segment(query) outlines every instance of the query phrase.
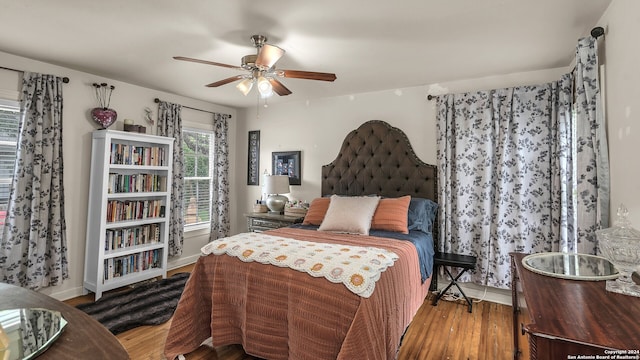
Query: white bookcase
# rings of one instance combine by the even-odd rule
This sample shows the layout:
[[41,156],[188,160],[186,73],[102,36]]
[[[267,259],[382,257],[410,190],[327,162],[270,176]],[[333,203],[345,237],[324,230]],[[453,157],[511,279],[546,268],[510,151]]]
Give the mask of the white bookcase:
[[84,292],[94,291],[96,301],[106,291],[159,276],[166,277],[168,235],[172,166],[173,138],[112,130],[99,130],[92,133],[92,145],[84,276]]

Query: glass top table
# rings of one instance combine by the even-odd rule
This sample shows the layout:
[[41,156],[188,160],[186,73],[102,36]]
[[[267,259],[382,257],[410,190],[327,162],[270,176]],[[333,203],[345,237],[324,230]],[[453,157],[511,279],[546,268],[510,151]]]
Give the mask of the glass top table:
[[31,309],[45,309],[58,312],[67,323],[63,328],[61,322],[60,325],[63,330],[59,332],[59,338],[51,342],[49,347],[35,359],[39,360],[57,359],[72,360],[103,359],[116,360],[123,360],[130,359],[129,355],[115,336],[95,319],[82,311],[65,303],[39,292],[0,282],[0,310]]
[[59,311],[55,311],[41,308],[18,308],[14,309],[0,310],[0,354],[0,358],[10,360],[25,360],[35,358],[47,349],[62,333],[67,323]]
[[619,275],[618,271],[610,261],[602,257],[585,254],[573,254],[557,252],[551,252],[547,253],[538,253],[525,256],[522,260],[523,266],[527,269],[536,273],[548,276],[565,279],[595,281],[616,279]]

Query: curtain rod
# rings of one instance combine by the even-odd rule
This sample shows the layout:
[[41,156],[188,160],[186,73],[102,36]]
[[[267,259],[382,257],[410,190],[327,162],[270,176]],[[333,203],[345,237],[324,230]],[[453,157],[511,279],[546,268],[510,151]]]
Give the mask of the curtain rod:
[[600,27],[596,27],[592,29],[590,33],[592,37],[593,37],[596,39],[601,36],[604,35],[604,28]]
[[[198,111],[205,112],[212,114],[216,114],[218,113],[206,110],[196,108],[183,105],[181,105],[182,107]],[[159,98],[155,98],[154,101],[155,103],[159,103],[161,101]],[[227,113],[228,118],[232,118],[232,115],[228,114]]]
[[[0,70],[1,69],[18,72],[23,73],[25,72],[23,70],[19,70],[2,66],[0,66]],[[68,77],[63,77],[62,79],[63,83],[69,83],[69,81],[70,81]]]

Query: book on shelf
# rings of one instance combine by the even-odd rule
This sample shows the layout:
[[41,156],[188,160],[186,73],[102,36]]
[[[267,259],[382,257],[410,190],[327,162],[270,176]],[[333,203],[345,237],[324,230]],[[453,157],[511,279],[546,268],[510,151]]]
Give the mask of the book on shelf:
[[107,259],[104,261],[105,271],[104,280],[106,281],[125,276],[135,273],[161,267],[161,249],[156,249],[152,250],[146,251],[125,256]]
[[108,193],[125,193],[148,192],[166,192],[166,176],[162,176],[154,174],[119,174],[113,172],[109,174],[107,187]]
[[107,222],[113,222],[131,220],[137,220],[151,218],[157,218],[164,217],[160,214],[164,211],[163,209],[162,200],[156,200],[109,200],[107,203]]
[[147,224],[133,227],[118,229],[107,229],[105,232],[105,251],[111,251],[128,247],[156,243],[160,243],[160,225],[155,223],[151,224]]
[[153,146],[149,147],[145,146],[139,146],[116,143],[111,143],[110,164],[127,165],[161,166],[166,166],[167,161],[164,147]]
[[153,224],[156,225],[154,229],[154,241],[155,243],[160,242],[160,228],[157,224]]

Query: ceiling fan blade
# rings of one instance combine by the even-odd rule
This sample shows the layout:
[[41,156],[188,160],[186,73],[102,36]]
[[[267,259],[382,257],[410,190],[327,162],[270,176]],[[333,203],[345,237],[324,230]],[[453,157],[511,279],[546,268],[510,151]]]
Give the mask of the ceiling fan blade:
[[238,75],[236,76],[231,77],[215,82],[211,83],[206,85],[206,87],[216,87],[224,85],[244,78],[246,77],[242,75]]
[[332,73],[326,73],[305,71],[293,70],[277,70],[278,76],[282,76],[288,78],[295,78],[313,80],[317,80],[328,81],[332,82],[336,79],[336,75]]
[[264,70],[272,68],[275,64],[284,54],[286,51],[274,45],[264,44],[260,49],[258,56],[255,62],[256,66]]
[[242,67],[220,63],[192,58],[180,56],[174,56],[173,58],[177,60],[187,61],[192,62],[204,64],[217,66],[235,69],[239,69],[242,70]]
[[279,95],[280,96],[285,96],[291,94],[292,92],[287,88],[279,81],[275,79],[270,78],[269,81],[272,86],[273,91]]

